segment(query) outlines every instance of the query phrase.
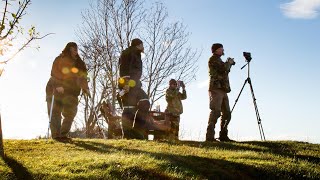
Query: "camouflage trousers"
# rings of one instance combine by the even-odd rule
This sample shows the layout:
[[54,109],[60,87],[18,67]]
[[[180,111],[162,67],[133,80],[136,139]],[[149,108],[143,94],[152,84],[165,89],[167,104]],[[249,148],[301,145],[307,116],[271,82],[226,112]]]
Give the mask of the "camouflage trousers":
[[228,135],[228,130],[227,126],[231,119],[231,114],[230,110],[229,101],[227,94],[227,93],[219,89],[209,90],[210,106],[211,112],[210,112],[208,124],[207,128],[206,139],[207,141],[211,141],[215,140],[215,126],[219,117],[222,115],[221,119],[220,128],[220,135],[219,133],[220,138],[226,138]]
[[[70,130],[75,116],[76,116],[77,112],[78,101],[78,97],[73,95],[68,95],[64,94],[63,96],[56,95],[54,101],[52,111],[52,115],[50,124],[51,134],[52,138],[62,137],[66,137]],[[49,118],[50,118],[50,113],[51,107],[52,97],[47,97],[47,106]],[[63,121],[61,125],[61,123],[62,117],[63,115]]]
[[170,114],[166,114],[166,121],[167,119],[169,120],[171,124],[171,128],[169,134],[169,139],[170,137],[177,140],[179,139],[179,130],[180,116],[175,116]]

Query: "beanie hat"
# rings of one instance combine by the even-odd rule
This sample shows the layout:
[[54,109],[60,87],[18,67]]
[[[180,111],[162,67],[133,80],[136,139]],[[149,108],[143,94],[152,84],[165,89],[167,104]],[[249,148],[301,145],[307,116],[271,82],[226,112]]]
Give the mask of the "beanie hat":
[[131,44],[131,46],[135,46],[139,45],[143,43],[140,39],[136,38],[134,39],[132,39]]
[[169,82],[169,85],[174,84],[178,83],[177,82],[175,79],[171,79]]
[[211,48],[213,54],[217,49],[222,48],[223,48],[223,45],[219,43],[214,43],[216,44],[213,44]]

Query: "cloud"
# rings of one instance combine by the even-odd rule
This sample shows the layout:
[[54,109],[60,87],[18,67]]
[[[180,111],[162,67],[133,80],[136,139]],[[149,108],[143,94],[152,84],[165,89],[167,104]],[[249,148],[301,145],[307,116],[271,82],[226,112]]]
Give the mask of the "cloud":
[[280,6],[281,10],[283,11],[284,15],[290,18],[299,19],[312,19],[317,17],[318,16],[318,12],[320,9],[320,0],[293,0],[293,1],[288,3],[282,4]]
[[203,88],[207,88],[209,83],[209,79],[203,81],[198,83],[197,87],[201,89]]

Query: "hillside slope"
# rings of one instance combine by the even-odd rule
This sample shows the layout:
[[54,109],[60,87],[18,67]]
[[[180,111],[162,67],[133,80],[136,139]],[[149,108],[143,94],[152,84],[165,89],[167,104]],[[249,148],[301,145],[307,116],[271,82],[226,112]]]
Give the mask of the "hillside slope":
[[6,157],[0,160],[0,179],[280,179],[295,179],[299,178],[308,179],[320,179],[320,145],[301,142],[288,141],[246,142],[220,143],[222,142],[211,143],[187,141],[174,142],[164,142],[129,140],[76,139],[66,143],[49,140],[4,140],[4,146]]

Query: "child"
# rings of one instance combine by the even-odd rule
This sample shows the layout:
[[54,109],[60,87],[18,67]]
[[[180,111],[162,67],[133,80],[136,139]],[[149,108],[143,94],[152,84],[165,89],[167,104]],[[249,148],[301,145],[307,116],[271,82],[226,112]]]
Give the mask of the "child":
[[[187,97],[184,83],[182,81],[178,81],[179,85],[175,79],[174,78],[169,81],[169,87],[166,91],[166,100],[168,104],[167,103],[166,114],[166,119],[170,121],[171,122],[171,126],[170,135],[168,135],[172,137],[176,140],[178,140],[179,128],[180,116],[183,112],[183,106],[181,100],[185,100]],[[180,85],[183,89],[182,94],[180,91],[179,93]]]

